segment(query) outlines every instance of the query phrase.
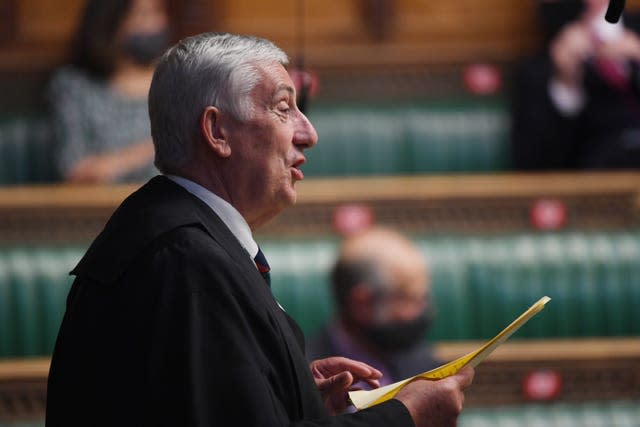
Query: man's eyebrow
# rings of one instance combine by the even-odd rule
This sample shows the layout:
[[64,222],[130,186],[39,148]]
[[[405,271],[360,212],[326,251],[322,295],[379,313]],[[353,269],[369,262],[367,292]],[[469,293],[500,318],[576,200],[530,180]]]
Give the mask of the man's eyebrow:
[[281,92],[284,91],[288,92],[289,94],[293,96],[295,92],[294,88],[290,85],[285,83],[280,83],[276,88],[274,92],[274,96],[275,96]]

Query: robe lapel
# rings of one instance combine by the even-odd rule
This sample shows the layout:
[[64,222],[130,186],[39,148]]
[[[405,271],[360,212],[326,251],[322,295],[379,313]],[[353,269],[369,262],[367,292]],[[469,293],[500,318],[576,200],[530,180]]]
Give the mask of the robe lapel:
[[319,394],[310,395],[301,391],[315,389],[315,383],[304,355],[304,343],[302,333],[297,325],[280,307],[267,284],[251,258],[228,228],[209,208],[210,215],[201,216],[202,223],[212,237],[221,244],[236,263],[246,278],[252,304],[263,305],[272,323],[277,329],[288,356],[290,369],[296,385],[290,392],[294,393],[297,400],[296,408],[300,419],[305,414],[322,415],[322,404]]

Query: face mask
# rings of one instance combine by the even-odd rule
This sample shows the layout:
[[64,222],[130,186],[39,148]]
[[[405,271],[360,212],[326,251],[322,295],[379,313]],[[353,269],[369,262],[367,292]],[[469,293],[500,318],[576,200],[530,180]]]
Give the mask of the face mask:
[[124,52],[137,63],[141,65],[150,65],[156,59],[162,55],[169,45],[170,39],[168,30],[162,30],[151,33],[135,33],[126,37],[122,46]]
[[433,317],[429,311],[425,311],[414,319],[407,321],[390,323],[371,326],[363,328],[363,334],[369,343],[370,343],[382,352],[396,351],[409,349],[421,341],[425,336],[430,326]]

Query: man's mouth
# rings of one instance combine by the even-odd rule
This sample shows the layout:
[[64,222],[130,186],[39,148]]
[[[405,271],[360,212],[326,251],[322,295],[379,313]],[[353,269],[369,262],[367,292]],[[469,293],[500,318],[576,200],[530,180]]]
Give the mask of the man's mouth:
[[293,166],[292,169],[292,174],[294,179],[297,180],[303,180],[304,178],[304,174],[300,168],[295,166]]
[[292,167],[291,165],[293,178],[296,180],[300,180],[304,179],[304,174],[301,169],[301,166],[305,163],[306,159],[302,158],[301,159],[293,163]]

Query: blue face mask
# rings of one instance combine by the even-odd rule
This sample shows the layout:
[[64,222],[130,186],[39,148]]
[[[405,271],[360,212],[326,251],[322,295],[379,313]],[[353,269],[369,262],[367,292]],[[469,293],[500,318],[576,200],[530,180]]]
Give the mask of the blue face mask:
[[151,65],[156,59],[160,57],[169,46],[170,40],[170,35],[167,29],[154,32],[147,32],[133,33],[125,38],[122,45],[123,52],[137,63],[141,65]]

